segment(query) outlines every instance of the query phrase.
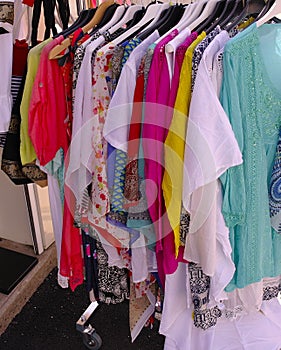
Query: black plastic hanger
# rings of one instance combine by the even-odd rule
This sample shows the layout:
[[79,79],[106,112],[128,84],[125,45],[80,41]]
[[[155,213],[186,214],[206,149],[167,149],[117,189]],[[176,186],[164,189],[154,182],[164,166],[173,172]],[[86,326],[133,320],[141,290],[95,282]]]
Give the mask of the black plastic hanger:
[[276,0],[268,0],[265,4],[265,5],[262,10],[259,14],[256,19],[256,21],[260,19],[262,17],[263,17],[266,12],[268,12],[268,11],[271,7],[275,1]]
[[113,16],[116,10],[116,8],[120,6],[120,5],[115,3],[115,4],[112,5],[107,8],[103,17],[101,21],[98,26],[100,28],[109,22]]
[[159,4],[163,4],[163,2],[161,1],[157,1],[156,0],[149,2],[149,4],[145,7],[147,8],[152,5],[158,3]]
[[174,5],[167,9],[166,10],[163,14],[161,12],[160,19],[153,26],[149,28],[138,36],[141,40],[143,40],[148,37],[151,33],[157,29],[159,33],[160,36],[162,36],[166,33],[178,23],[183,15],[184,11],[184,7],[181,5]]
[[136,36],[143,41],[146,38],[156,30],[159,26],[159,24],[164,23],[164,22],[166,19],[169,12],[170,11],[173,9],[170,7],[171,8],[167,8],[162,11],[157,22],[155,24],[148,28],[144,31],[138,35]]
[[[223,28],[229,23],[236,17],[237,8],[241,2],[241,0],[229,0],[228,9],[228,13],[225,17],[225,18],[220,21],[219,25]],[[242,11],[241,9],[239,13]]]
[[87,10],[83,10],[80,14],[76,21],[74,21],[72,25],[66,30],[62,32],[64,34],[65,31],[67,36],[67,32],[75,30],[84,25],[92,18],[95,12],[95,9],[89,9]]
[[229,15],[232,10],[234,2],[234,0],[226,0],[222,2],[223,6],[222,12],[218,16],[216,20],[214,20],[212,24],[205,30],[206,32],[206,34],[208,34],[213,30],[214,30],[216,26],[221,24]]
[[243,0],[239,0],[237,6],[233,15],[233,17],[224,27],[225,30],[230,31],[234,28],[245,18],[247,11],[247,1],[249,0],[246,0],[246,4],[244,8],[242,1]]
[[[144,14],[146,10],[147,9],[143,7],[143,8],[135,12],[132,19],[130,21],[126,23],[125,28],[120,28],[118,29],[118,33],[117,37],[122,34],[124,33],[131,28],[136,24],[142,19]],[[119,19],[121,20],[125,14],[125,12],[122,17]],[[99,28],[95,29],[98,30],[98,29]]]
[[127,23],[126,30],[127,30],[131,28],[140,21],[142,17],[143,17],[146,10],[144,6],[143,8],[135,12],[135,13],[131,21]]
[[264,1],[262,0],[246,0],[245,6],[244,7],[241,13],[235,18],[233,22],[225,27],[225,30],[229,31],[231,30],[245,19],[250,16],[257,17],[258,15],[262,10],[264,6]]
[[85,10],[81,11],[81,12],[78,17],[73,23],[70,27],[65,30],[64,30],[57,35],[56,36],[62,35],[65,37],[66,37],[71,34],[76,30],[81,27],[82,27],[89,22],[94,15],[96,10],[96,8],[91,8],[93,9]]
[[149,26],[153,21],[154,24],[155,20],[155,15],[157,19],[163,8],[162,4],[157,2],[157,3],[151,5],[147,7],[145,12],[141,20],[128,30],[127,30],[114,41],[115,43],[119,45],[133,37],[134,37],[143,30]]
[[[161,26],[169,21],[171,17],[174,12],[176,7],[178,7],[179,6],[175,5],[170,7],[169,8],[162,11],[159,18],[155,24],[140,34],[139,38],[142,40],[143,40],[146,38],[157,29],[158,31]],[[160,37],[161,35],[159,31]]]
[[228,16],[229,12],[232,8],[229,4],[231,0],[223,0],[220,5],[221,6],[221,13],[219,14],[218,15],[216,19],[214,20],[213,21],[209,27],[205,28],[205,31],[207,35],[213,30],[215,29],[217,25],[218,25]]
[[[132,24],[131,21],[128,23],[126,29],[124,29],[124,33],[132,28],[138,23],[140,22],[145,15],[148,10],[149,6],[150,6],[157,3],[162,3],[154,1],[150,3],[147,6],[141,10],[139,10],[143,12],[139,13],[139,11],[136,12],[132,20],[133,22]],[[151,19],[142,26],[138,28],[122,41],[118,44],[121,44],[133,38],[143,31],[145,28],[149,26],[149,24],[154,20],[152,19]]]
[[160,37],[164,35],[166,33],[178,23],[182,17],[184,13],[185,9],[182,5],[175,5],[173,8],[173,9],[166,20],[158,28],[158,30]]
[[[214,10],[211,15],[196,28],[193,30],[197,32],[197,33],[201,33],[203,31],[207,32],[207,29],[211,28],[212,23],[213,23],[219,18],[226,8],[226,0],[221,0],[217,2]],[[209,30],[208,33],[210,32]]]
[[[93,28],[93,30],[88,34],[90,35],[94,35],[99,28],[100,28],[109,22],[113,16],[115,12],[117,7],[121,5],[118,4],[112,4],[107,8],[101,21],[97,27]],[[83,10],[82,12],[86,11],[88,13],[84,21],[80,22],[81,23],[76,23],[74,31],[71,27],[71,32],[62,35],[67,36],[77,29],[86,25],[93,17],[96,11],[96,8],[92,8],[88,10]]]
[[112,18],[115,12],[117,7],[121,5],[115,4],[112,5],[108,7],[110,8],[106,9],[104,16],[101,21],[99,25],[93,28],[89,34],[91,36],[93,36],[100,28],[108,23]]
[[260,13],[263,10],[265,2],[263,1],[265,0],[250,0],[248,1],[247,16],[252,16],[256,18]]

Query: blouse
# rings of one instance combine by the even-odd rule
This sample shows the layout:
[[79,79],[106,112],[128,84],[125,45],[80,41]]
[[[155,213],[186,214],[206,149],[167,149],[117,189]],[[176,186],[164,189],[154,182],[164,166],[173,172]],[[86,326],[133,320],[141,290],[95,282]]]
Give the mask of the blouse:
[[21,139],[20,148],[21,160],[23,165],[33,162],[36,158],[36,154],[28,132],[28,115],[29,105],[32,93],[32,89],[37,72],[40,60],[40,56],[43,49],[53,39],[48,39],[46,40],[30,50],[28,56],[28,66],[26,80],[24,88],[23,96],[20,107],[21,117],[20,135]]
[[49,60],[48,55],[52,48],[63,41],[63,36],[59,36],[43,48],[37,74],[34,82],[29,110],[28,131],[38,159],[43,166],[52,160],[61,147],[66,155],[69,142],[68,125],[64,122],[67,115],[67,110],[64,91],[64,83],[57,60]]
[[[264,277],[273,277],[281,274],[281,237],[271,226],[270,219],[268,193],[270,179],[281,121],[281,91],[279,86],[280,68],[279,42],[280,34],[280,24],[265,24],[258,28],[253,24],[226,44],[223,61],[224,73],[221,94],[221,102],[228,116],[243,157],[243,164],[228,169],[220,178],[223,186],[223,214],[230,231],[230,239],[233,251],[232,256],[236,269],[233,279],[227,288],[228,292],[238,287],[242,288],[248,284],[260,281]],[[226,149],[227,154],[231,155],[230,151]]]

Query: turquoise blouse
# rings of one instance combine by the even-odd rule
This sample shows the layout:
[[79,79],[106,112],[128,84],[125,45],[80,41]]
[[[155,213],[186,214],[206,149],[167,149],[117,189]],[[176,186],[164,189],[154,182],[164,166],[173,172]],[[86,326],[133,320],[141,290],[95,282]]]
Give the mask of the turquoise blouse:
[[243,164],[229,169],[221,178],[223,190],[223,214],[230,231],[230,239],[233,251],[232,257],[236,267],[235,275],[226,290],[231,291],[237,288],[242,288],[249,284],[259,281],[265,277],[273,277],[281,274],[281,235],[277,234],[271,226],[269,208],[268,190],[281,121],[281,24],[265,24],[258,28],[255,23],[249,27],[226,44],[223,60],[224,73],[221,94],[221,102],[229,118],[243,156]]

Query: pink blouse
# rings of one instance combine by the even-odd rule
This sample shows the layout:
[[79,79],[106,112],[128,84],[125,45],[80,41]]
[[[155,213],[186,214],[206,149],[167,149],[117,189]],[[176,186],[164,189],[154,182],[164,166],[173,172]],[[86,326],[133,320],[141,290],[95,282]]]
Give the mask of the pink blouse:
[[39,66],[33,87],[29,110],[28,128],[30,137],[32,142],[38,159],[43,167],[54,158],[58,150],[62,148],[66,154],[69,142],[68,131],[68,125],[65,121],[67,114],[67,109],[65,100],[64,83],[60,68],[57,60],[49,60],[48,55],[51,49],[62,42],[64,38],[61,36],[52,41],[44,47],[41,54]]
[[172,273],[176,270],[178,261],[175,258],[175,254],[173,234],[167,215],[162,190],[162,182],[164,170],[164,144],[169,128],[171,120],[171,113],[167,113],[170,90],[170,82],[168,66],[165,54],[165,45],[177,35],[179,31],[175,30],[156,45],[152,61],[148,78],[146,94],[145,111],[143,130],[143,148],[145,160],[145,168],[146,192],[149,212],[155,228],[156,238],[156,250],[159,276],[164,284],[164,275],[168,273]]

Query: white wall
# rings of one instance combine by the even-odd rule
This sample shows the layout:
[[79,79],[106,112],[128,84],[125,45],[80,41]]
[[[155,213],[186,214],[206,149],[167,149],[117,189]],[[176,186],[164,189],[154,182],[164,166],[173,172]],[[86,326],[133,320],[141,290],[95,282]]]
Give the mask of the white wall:
[[25,199],[24,190],[22,185],[18,186],[13,184],[9,178],[5,175],[3,171],[0,171],[0,238],[8,239],[12,241],[29,245],[33,245],[30,227],[29,222],[29,217]]

